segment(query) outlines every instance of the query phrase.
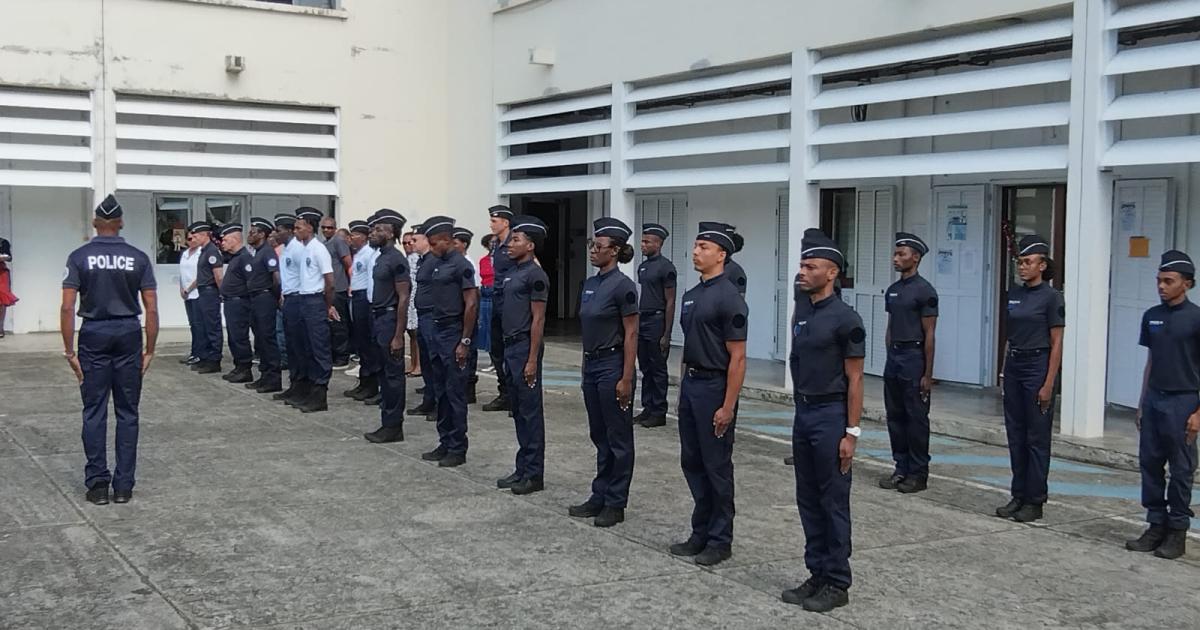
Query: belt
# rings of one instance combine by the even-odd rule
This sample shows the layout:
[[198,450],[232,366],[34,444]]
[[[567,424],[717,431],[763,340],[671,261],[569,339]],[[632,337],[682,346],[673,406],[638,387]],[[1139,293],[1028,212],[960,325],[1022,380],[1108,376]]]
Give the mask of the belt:
[[811,395],[799,394],[795,394],[795,399],[800,402],[810,405],[816,404],[845,401],[846,397],[846,393],[830,393],[832,394]]
[[1018,357],[1036,356],[1047,353],[1048,349],[1044,348],[1032,349],[1024,349],[1010,348],[1008,351],[1009,356]]
[[443,328],[456,324],[461,327],[463,320],[462,316],[451,316],[433,320],[435,327]]
[[372,308],[372,314],[379,314],[396,311],[396,306],[389,306],[391,307]]
[[512,342],[521,341],[529,338],[530,334],[527,332],[521,332],[516,334],[502,337],[505,344]]
[[272,289],[261,289],[259,290],[255,290],[250,292],[250,296],[255,296],[263,294],[270,294]]
[[686,376],[692,378],[698,378],[702,379],[711,378],[722,377],[726,376],[726,371],[722,370],[713,370],[704,368],[685,365],[683,371]]
[[240,295],[238,296],[223,296],[224,299],[228,300],[232,300],[249,299],[251,295]]
[[654,310],[650,310],[640,311],[640,315],[656,315],[664,313],[666,311],[663,309],[658,309]]
[[298,296],[303,297],[323,297],[324,293],[323,290],[319,292],[297,293]]
[[600,358],[601,357],[620,353],[623,349],[623,345],[616,345],[610,347],[597,349],[592,351],[584,351],[585,358],[590,359]]
[[906,349],[914,349],[923,347],[923,341],[899,341],[891,343],[890,348],[895,350]]
[[367,289],[359,289],[351,291],[351,297],[357,297],[359,296],[366,297]]

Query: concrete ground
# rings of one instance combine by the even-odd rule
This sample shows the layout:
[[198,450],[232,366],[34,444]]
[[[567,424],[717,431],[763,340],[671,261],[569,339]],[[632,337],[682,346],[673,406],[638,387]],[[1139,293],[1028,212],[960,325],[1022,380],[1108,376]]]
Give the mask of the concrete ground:
[[[1141,531],[1136,473],[1056,459],[1046,520],[1031,527],[995,518],[990,511],[1006,500],[1006,453],[996,447],[950,438],[934,438],[934,477],[927,492],[909,497],[875,487],[875,478],[889,469],[885,432],[869,424],[854,469],[855,582],[849,606],[822,616],[780,602],[779,593],[803,580],[803,535],[794,506],[792,470],[780,462],[788,452],[789,407],[746,400],[736,434],[738,505],[733,558],[710,571],[666,553],[668,544],[686,537],[690,500],[679,466],[675,426],[636,431],[638,458],[627,522],[607,531],[566,515],[566,505],[585,499],[594,464],[578,387],[578,366],[564,360],[546,365],[547,489],[524,498],[494,488],[494,479],[510,472],[515,445],[510,419],[471,408],[469,462],[456,470],[439,469],[418,459],[437,440],[433,423],[410,419],[403,444],[369,445],[360,434],[377,426],[377,412],[334,394],[330,412],[304,415],[211,376],[194,375],[164,351],[148,378],[143,399],[138,484],[132,504],[97,507],[83,501],[78,389],[56,352],[6,352],[0,360],[0,530],[0,628],[348,628],[782,627],[1196,627],[1200,620],[1200,540],[1193,532],[1189,554],[1177,562],[1126,552],[1121,543]],[[333,391],[349,388],[353,380],[336,372]],[[484,376],[480,400],[493,383]]]

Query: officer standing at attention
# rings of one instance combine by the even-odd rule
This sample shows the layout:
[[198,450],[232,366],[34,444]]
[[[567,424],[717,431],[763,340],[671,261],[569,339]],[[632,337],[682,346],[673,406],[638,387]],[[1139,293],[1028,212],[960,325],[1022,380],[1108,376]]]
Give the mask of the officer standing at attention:
[[633,231],[619,219],[604,217],[594,221],[593,237],[589,247],[590,262],[599,272],[583,282],[580,311],[583,351],[582,388],[591,439],[596,448],[596,475],[591,486],[591,496],[584,503],[569,507],[568,514],[574,517],[594,517],[593,524],[598,527],[610,527],[623,521],[635,461],[632,407],[638,328],[638,304],[636,287],[631,279],[618,269],[618,263],[627,263],[633,259],[633,249],[627,242]]
[[253,268],[251,255],[243,243],[243,226],[239,223],[229,223],[219,229],[222,251],[230,256],[220,289],[227,327],[228,341],[235,368],[221,378],[232,383],[248,383],[254,380],[251,369],[253,356],[250,340],[251,311],[248,279]]
[[744,239],[741,235],[736,233],[736,226],[726,226],[726,231],[734,243],[734,250],[727,259],[726,262],[724,275],[735,285],[739,294],[744,298],[747,290],[748,281],[747,276],[743,268],[732,258],[732,253],[738,253],[743,249],[744,243]]
[[315,231],[322,217],[320,211],[309,207],[298,208],[294,240],[299,242],[302,262],[299,266],[299,289],[297,298],[300,303],[299,313],[301,322],[300,329],[307,339],[306,349],[308,350],[307,373],[311,383],[309,396],[293,400],[292,405],[301,411],[307,413],[327,410],[327,390],[332,372],[332,354],[329,319],[341,319],[333,304],[333,268],[328,249],[315,238]]
[[695,556],[696,565],[714,566],[731,557],[734,513],[734,473],[732,454],[738,397],[744,380],[746,363],[745,351],[748,327],[748,308],[734,285],[725,278],[725,261],[736,249],[733,227],[722,223],[701,221],[692,252],[692,263],[701,276],[700,282],[683,295],[681,324],[685,337],[683,352],[683,370],[678,411],[682,469],[694,501],[690,535],[687,541],[671,545],[669,553],[679,556]]
[[896,489],[903,493],[915,493],[926,489],[928,477],[930,428],[929,423],[929,409],[935,347],[935,332],[938,313],[938,295],[933,286],[918,273],[918,266],[929,248],[917,235],[901,232],[896,234],[892,259],[894,270],[901,274],[901,278],[887,289],[885,296],[888,321],[886,336],[887,357],[884,373],[884,397],[891,448],[895,465],[894,474],[879,479],[879,486],[885,489]]
[[[93,224],[97,236],[69,255],[64,272],[60,318],[60,327],[65,357],[79,382],[82,401],[82,439],[87,461],[85,469],[86,500],[97,505],[108,504],[110,480],[115,503],[127,503],[131,498],[135,480],[140,396],[143,378],[154,356],[159,324],[155,281],[149,257],[119,237],[123,223],[121,206],[110,194],[95,210]],[[116,468],[110,475],[106,447],[108,401],[111,393],[117,422],[115,444]],[[78,297],[78,316],[84,320],[79,332],[77,356],[75,349],[75,309]],[[145,311],[145,347],[143,351],[141,325],[138,317]]]
[[[466,401],[467,405],[476,403],[476,393],[478,378],[477,369],[479,340],[473,339],[472,346],[468,349]],[[479,267],[467,252],[473,238],[473,233],[466,228],[456,227],[453,236],[453,246],[472,266],[478,284],[479,280]],[[478,337],[479,324],[482,314],[481,308],[477,307],[476,328],[474,337]],[[479,307],[483,304],[482,294],[478,301]],[[478,288],[482,293],[482,286]]]
[[409,316],[417,316],[417,353],[423,386],[417,388],[416,393],[422,395],[422,402],[417,406],[408,410],[409,415],[424,415],[426,421],[435,421],[437,416],[437,391],[433,384],[431,351],[428,345],[428,339],[434,330],[432,316],[434,302],[431,283],[431,276],[433,268],[428,238],[424,233],[424,225],[419,224],[413,227],[413,251],[418,256],[416,266],[412,267],[412,276],[415,286]]
[[1054,277],[1048,242],[1037,234],[1022,237],[1018,247],[1018,274],[1024,284],[1010,289],[1007,296],[1006,325],[1008,346],[1003,371],[1003,405],[1012,472],[1011,501],[996,510],[997,516],[1030,523],[1041,518],[1048,491],[1054,388],[1061,360],[1063,329],[1065,325],[1065,309],[1063,295],[1048,284]]
[[371,228],[366,221],[353,220],[349,223],[350,233],[350,245],[353,252],[352,269],[350,281],[350,334],[353,346],[359,354],[359,373],[356,387],[342,393],[347,397],[361,401],[375,396],[379,390],[379,375],[382,360],[378,346],[373,341],[371,318],[371,306],[368,296],[371,281],[371,265],[379,251],[368,243]]
[[250,230],[247,236],[248,245],[254,249],[247,283],[250,297],[251,327],[254,334],[254,351],[259,361],[259,379],[244,385],[249,389],[253,389],[258,393],[272,393],[281,391],[281,358],[277,341],[276,318],[279,300],[279,272],[276,254],[268,239],[274,227],[270,220],[262,217],[253,217],[250,222]]
[[325,217],[320,220],[321,234],[329,253],[334,271],[333,277],[334,287],[334,306],[339,314],[339,319],[329,319],[332,365],[334,370],[349,367],[349,357],[352,352],[352,344],[349,332],[350,315],[349,277],[352,267],[352,252],[347,239],[338,232],[336,220],[332,217]]
[[[1200,308],[1188,300],[1187,291],[1194,286],[1195,266],[1188,255],[1175,249],[1163,253],[1157,276],[1157,286],[1161,303],[1149,309],[1143,316],[1139,342],[1149,350],[1145,367],[1141,400],[1137,416],[1139,435],[1139,464],[1142,480],[1142,504],[1146,508],[1149,527],[1138,539],[1126,542],[1126,547],[1132,551],[1151,552],[1160,558],[1175,559],[1185,554],[1187,533],[1194,514],[1190,507],[1197,462],[1197,435],[1200,429]],[[1169,466],[1169,485],[1165,474]]]
[[201,374],[217,373],[221,370],[222,348],[222,336],[221,305],[219,289],[223,274],[223,255],[211,238],[212,225],[200,220],[187,227],[200,247],[197,271],[196,288],[199,292],[198,303],[198,314],[202,323],[204,337],[203,350],[198,362],[192,365],[192,369]]
[[406,222],[405,218],[392,209],[380,209],[368,222],[371,228],[370,244],[379,250],[371,268],[373,287],[371,296],[373,340],[378,348],[382,361],[379,383],[381,396],[380,409],[381,426],[376,431],[364,434],[364,438],[373,443],[385,443],[403,441],[404,406],[406,395],[404,350],[411,280],[406,256],[396,249],[395,244]]
[[672,262],[660,253],[669,233],[664,226],[647,222],[642,228],[641,249],[644,259],[638,270],[638,281],[641,291],[639,306],[639,326],[637,359],[642,375],[642,411],[633,420],[647,428],[665,426],[667,410],[668,369],[667,362],[670,350],[676,300],[677,271]]
[[511,490],[513,494],[523,495],[542,490],[544,486],[545,441],[542,378],[543,343],[546,305],[549,289],[548,275],[535,261],[536,252],[543,246],[547,232],[545,224],[535,216],[513,216],[511,230],[505,225],[505,250],[512,265],[506,265],[503,276],[497,271],[497,295],[502,282],[505,298],[501,309],[505,374],[510,378],[507,391],[511,398],[506,403],[503,397],[496,399],[506,404],[510,402],[519,446],[513,473],[497,481],[498,488]]
[[273,400],[278,400],[290,405],[293,401],[300,400],[309,395],[312,386],[307,373],[310,353],[307,346],[307,338],[301,325],[299,289],[300,285],[300,267],[303,263],[303,246],[294,236],[296,216],[288,214],[277,214],[275,218],[276,238],[283,246],[279,259],[281,300],[284,346],[288,358],[289,388],[273,396]]
[[494,277],[493,283],[490,356],[497,378],[498,396],[493,400],[482,407],[483,411],[506,411],[511,409],[507,387],[513,378],[503,372],[506,368],[503,325],[503,312],[505,276],[514,266],[514,259],[509,256],[509,247],[512,236],[511,226],[515,215],[506,205],[495,205],[488,209],[492,238],[491,259]]
[[800,287],[804,294],[795,306],[797,313],[789,359],[796,407],[792,438],[797,505],[805,535],[805,564],[812,576],[797,588],[782,592],[782,599],[811,611],[825,612],[847,604],[850,584],[851,523],[850,514],[851,465],[858,436],[863,400],[863,371],[866,333],[859,315],[834,293],[835,282],[844,267],[844,258],[836,243],[816,228],[805,231],[801,246]]
[[430,373],[428,381],[433,390],[439,445],[421,456],[424,461],[437,461],[439,467],[455,467],[465,463],[468,445],[466,392],[467,366],[478,309],[479,295],[473,266],[453,245],[454,219],[443,216],[435,216],[423,221],[421,232],[428,240],[430,250],[422,265],[418,296],[425,295],[432,305],[429,311],[420,313],[422,334],[421,343],[428,353]]

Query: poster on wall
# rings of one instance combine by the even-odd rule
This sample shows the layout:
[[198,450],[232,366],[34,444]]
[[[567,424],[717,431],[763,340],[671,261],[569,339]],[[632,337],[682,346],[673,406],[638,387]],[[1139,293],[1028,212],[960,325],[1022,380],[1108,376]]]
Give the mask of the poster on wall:
[[951,250],[939,250],[937,254],[937,274],[942,275],[952,275],[955,273],[954,262],[954,252]]

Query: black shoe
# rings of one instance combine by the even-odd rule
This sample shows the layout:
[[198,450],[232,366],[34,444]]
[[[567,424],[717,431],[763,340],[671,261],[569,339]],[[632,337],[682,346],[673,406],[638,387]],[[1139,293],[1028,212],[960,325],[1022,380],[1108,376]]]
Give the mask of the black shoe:
[[700,553],[705,549],[706,545],[690,537],[687,541],[673,544],[668,548],[671,555],[688,557],[695,556]]
[[830,584],[822,584],[820,588],[811,596],[803,601],[802,605],[805,610],[812,612],[828,612],[834,609],[848,604],[848,594],[846,590]]
[[105,482],[97,482],[84,494],[87,501],[96,505],[107,505],[109,502],[109,485]]
[[440,445],[432,450],[421,455],[421,459],[425,461],[439,461],[448,455],[447,449],[443,446]]
[[633,422],[636,424],[642,424],[646,419],[650,417],[650,413],[645,408],[642,411],[633,417]]
[[421,387],[416,388],[415,393],[418,395],[423,395],[425,391],[425,387],[421,385]]
[[376,393],[376,394],[367,398],[363,399],[363,403],[368,406],[379,406],[381,402],[382,398],[382,393]]
[[192,356],[191,354],[180,359],[178,363],[185,365],[189,365],[197,361],[196,357]]
[[202,362],[195,364],[194,368],[197,374],[206,374],[219,373],[221,370],[221,366],[220,362],[210,362]]
[[604,508],[601,504],[589,502],[585,502],[579,505],[569,506],[568,511],[569,516],[580,518],[590,518],[598,516]]
[[1167,530],[1165,526],[1152,524],[1137,539],[1126,541],[1125,546],[1127,550],[1138,552],[1151,552],[1157,549],[1163,542],[1167,535]]
[[364,438],[369,442],[378,444],[383,443],[401,442],[405,440],[402,426],[395,427],[382,427],[373,432],[368,433],[364,433]]
[[783,461],[785,465],[790,466],[794,466],[794,456],[786,456]]
[[465,454],[459,453],[449,453],[438,461],[438,467],[447,468],[457,467],[466,463],[466,459]]
[[348,359],[342,359],[340,360],[336,360],[332,362],[331,369],[340,369],[347,368],[349,364]]
[[816,594],[822,584],[820,580],[814,576],[810,576],[807,580],[797,587],[793,589],[783,591],[780,598],[786,603],[797,605],[803,605],[804,600],[809,598]]
[[1003,518],[1010,518],[1022,507],[1022,502],[1018,499],[1012,498],[1006,505],[998,508],[995,511],[996,516]]
[[364,385],[364,380],[360,379],[354,388],[342,391],[342,396],[349,398],[354,398],[363,391]]
[[1027,523],[1037,521],[1043,517],[1043,509],[1041,504],[1025,504],[1011,516],[1017,522]]
[[296,393],[299,381],[294,381],[290,383],[288,388],[283,391],[272,396],[272,400],[279,401],[284,401]]
[[890,490],[896,490],[901,482],[906,478],[898,473],[894,473],[889,476],[879,478],[878,482],[878,486],[883,489]]
[[509,489],[521,480],[520,476],[516,471],[506,477],[498,479],[496,483],[497,488],[502,489]]
[[299,383],[293,395],[283,400],[286,404],[294,407],[298,407],[306,402],[315,388],[315,384],[304,381]]
[[732,554],[730,548],[723,548],[708,546],[695,557],[695,564],[702,566],[713,566],[718,564],[731,557]]
[[132,490],[114,490],[113,495],[113,502],[117,504],[124,504],[129,503],[132,497]]
[[645,428],[654,428],[664,426],[666,425],[666,416],[652,415],[649,416],[641,422],[641,426]]
[[255,390],[262,384],[263,380],[260,375],[260,378],[244,384],[244,387],[247,389]]
[[253,381],[253,375],[250,366],[239,366],[221,378],[232,383],[248,383]]
[[380,393],[378,381],[374,375],[360,380],[360,386],[361,388],[357,394],[351,397],[353,400],[364,401],[377,395]]
[[476,387],[474,384],[470,384],[466,392],[466,404],[476,404],[477,401],[476,396]]
[[604,507],[594,520],[592,524],[596,527],[604,528],[611,527],[624,521],[624,508]]
[[412,408],[407,411],[407,415],[427,415],[436,411],[436,405],[431,403],[427,405],[424,402],[416,407]]
[[327,385],[315,385],[312,390],[312,393],[303,404],[297,405],[297,408],[304,413],[322,412],[328,410],[327,397]]
[[1186,551],[1186,544],[1187,530],[1179,529],[1169,529],[1166,533],[1164,540],[1154,552],[1155,557],[1167,559],[1176,559],[1184,555]]
[[498,396],[490,402],[483,405],[482,410],[487,412],[504,411],[508,411],[510,408],[507,398],[502,396]]
[[541,477],[523,479],[511,487],[511,492],[515,495],[527,495],[544,489],[544,483]]
[[272,379],[270,380],[266,380],[260,381],[259,385],[255,388],[255,393],[265,394],[269,393],[280,392],[283,388],[279,379]]
[[896,488],[899,492],[907,494],[915,493],[923,491],[927,489],[927,478],[923,477],[908,477],[899,482]]

